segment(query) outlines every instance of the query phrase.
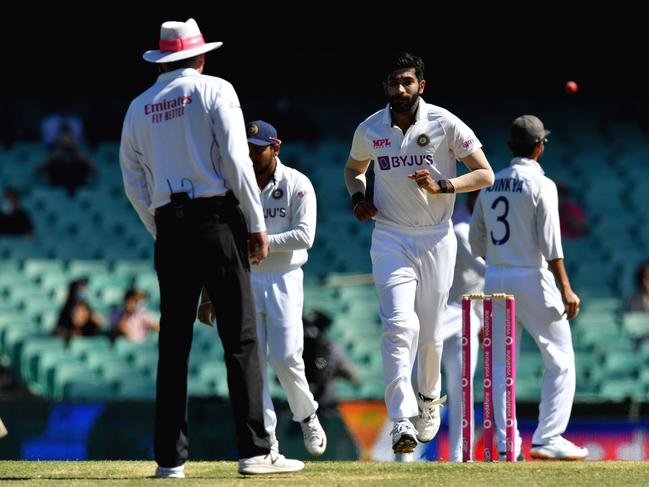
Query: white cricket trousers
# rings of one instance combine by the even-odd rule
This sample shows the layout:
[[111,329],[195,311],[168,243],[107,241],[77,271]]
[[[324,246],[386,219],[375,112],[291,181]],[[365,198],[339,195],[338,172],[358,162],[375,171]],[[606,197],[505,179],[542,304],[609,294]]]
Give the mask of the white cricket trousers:
[[[561,296],[551,272],[547,269],[519,268],[510,268],[490,266],[486,272],[485,293],[508,293],[516,295],[516,361],[519,355],[522,327],[526,329],[538,346],[544,362],[544,371],[539,414],[539,422],[532,439],[532,444],[544,444],[565,431],[569,421],[576,387],[575,370],[575,360],[569,324],[563,315],[564,307]],[[493,300],[493,365],[494,387],[493,391],[494,413],[497,435],[498,451],[505,452],[505,403],[504,322],[505,305],[503,300]],[[517,452],[521,444],[520,434],[516,428]]]
[[[445,384],[448,397],[448,418],[450,461],[457,462],[462,462],[461,420],[462,412],[461,380],[462,362],[461,352],[462,322],[462,311],[461,304],[450,302],[442,320],[442,330],[443,344],[442,361],[444,369]],[[471,378],[472,382],[476,370],[479,346],[479,332],[482,327],[482,320],[483,316],[482,301],[473,299],[471,313]]]
[[305,367],[302,355],[303,349],[303,324],[302,320],[303,302],[303,271],[298,268],[284,271],[268,272],[251,272],[251,278],[256,310],[256,321],[263,381],[263,400],[265,429],[269,433],[272,449],[278,450],[278,442],[275,434],[277,419],[269,390],[266,369],[268,362],[272,366],[286,394],[294,421],[300,422],[315,413],[318,405],[311,392],[305,374]]
[[441,376],[440,372],[442,344],[440,321],[446,306],[448,295],[452,282],[457,243],[451,226],[448,222],[437,226],[425,227],[397,228],[377,223],[373,232],[371,250],[373,275],[379,298],[383,330],[381,347],[384,373],[385,399],[389,417],[393,420],[418,416],[418,407],[416,393],[410,381],[414,362],[418,355],[417,385],[419,393],[430,398],[438,398],[441,390]]

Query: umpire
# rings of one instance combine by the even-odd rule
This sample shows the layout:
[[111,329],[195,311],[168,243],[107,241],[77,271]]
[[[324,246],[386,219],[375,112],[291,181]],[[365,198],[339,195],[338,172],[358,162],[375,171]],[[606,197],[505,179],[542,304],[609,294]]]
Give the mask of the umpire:
[[215,306],[219,334],[223,343],[231,405],[234,415],[238,439],[239,471],[243,473],[267,473],[296,470],[300,466],[271,454],[263,419],[262,386],[248,256],[257,265],[268,255],[268,239],[252,164],[249,156],[241,107],[233,86],[223,79],[204,75],[205,53],[220,47],[222,42],[206,43],[195,21],[191,20],[162,23],[159,49],[143,53],[144,61],[158,64],[160,74],[155,83],[132,102],[125,117],[121,140],[120,160],[126,194],[144,224],[155,239],[155,267],[159,281],[161,305],[154,444],[157,477],[184,477],[184,464],[188,458],[187,385],[188,362],[199,295],[204,285]]

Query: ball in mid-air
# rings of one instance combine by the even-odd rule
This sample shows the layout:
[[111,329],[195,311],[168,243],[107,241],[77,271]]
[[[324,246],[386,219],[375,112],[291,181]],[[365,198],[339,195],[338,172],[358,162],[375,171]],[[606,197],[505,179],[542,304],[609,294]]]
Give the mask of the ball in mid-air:
[[574,81],[567,81],[565,85],[565,90],[567,94],[573,94],[577,92],[579,88],[576,82]]

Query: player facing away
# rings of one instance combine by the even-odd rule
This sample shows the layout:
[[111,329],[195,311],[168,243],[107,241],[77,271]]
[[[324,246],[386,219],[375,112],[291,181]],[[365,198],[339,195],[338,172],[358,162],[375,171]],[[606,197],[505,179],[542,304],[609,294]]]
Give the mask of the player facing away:
[[[448,418],[450,461],[462,462],[461,407],[461,379],[462,363],[461,350],[462,328],[462,296],[466,294],[482,293],[484,289],[484,278],[486,267],[484,259],[473,256],[469,242],[469,233],[470,217],[479,191],[473,191],[468,196],[466,204],[468,212],[466,218],[455,221],[453,228],[457,241],[457,253],[453,281],[449,294],[448,307],[442,318],[441,324],[443,344],[442,360],[444,368],[449,412]],[[478,335],[480,330],[483,316],[481,301],[472,300],[471,307],[471,379],[476,369],[479,341]]]
[[327,439],[316,414],[318,405],[309,389],[302,355],[304,344],[302,315],[303,309],[303,273],[301,266],[307,261],[308,255],[307,251],[313,244],[316,226],[316,198],[313,186],[307,177],[296,170],[286,166],[278,159],[281,141],[275,128],[269,123],[259,120],[248,123],[246,127],[248,144],[269,236],[269,256],[258,266],[252,267],[252,286],[256,310],[256,321],[263,380],[263,399],[265,428],[269,435],[272,450],[280,451],[276,433],[277,418],[269,391],[265,364],[270,363],[287,395],[288,402],[295,421],[299,423],[303,431],[305,447],[309,454],[316,457],[322,455],[326,449]]
[[[452,281],[456,250],[456,242],[450,220],[456,192],[466,192],[489,186],[493,181],[493,173],[476,137],[470,128],[447,110],[427,103],[420,97],[425,87],[423,59],[408,53],[402,53],[387,66],[384,84],[388,105],[365,120],[356,129],[349,158],[344,171],[345,182],[352,199],[354,216],[361,221],[375,219],[371,248],[373,275],[379,298],[383,330],[381,348],[384,368],[385,400],[389,417],[394,423],[392,434],[393,451],[397,454],[412,453],[418,441],[429,442],[439,429],[439,408],[446,398],[440,398],[441,384],[440,370],[442,346],[440,323]],[[373,202],[365,200],[366,181],[365,174],[371,162],[375,161],[375,185]],[[469,170],[467,174],[456,177],[456,159],[461,159]],[[418,364],[416,391],[411,382],[411,375],[416,355]],[[409,419],[416,416],[416,429]]]
[[[519,348],[522,325],[532,337],[541,351],[545,367],[539,411],[539,422],[532,439],[531,457],[539,459],[559,459],[582,460],[588,455],[587,449],[578,447],[561,436],[568,424],[575,391],[575,360],[568,320],[574,318],[579,311],[580,300],[571,288],[564,264],[560,232],[557,189],[555,183],[545,176],[539,161],[543,154],[549,133],[536,116],[524,115],[515,119],[510,129],[508,144],[514,157],[508,167],[498,172],[494,184],[480,192],[473,214],[470,230],[470,241],[474,255],[486,256],[487,268],[485,286],[485,293],[508,293],[516,295],[516,343]],[[493,394],[499,456],[505,456],[505,413],[504,304],[500,299],[493,302],[493,373],[494,379]],[[521,440],[517,429],[516,436],[516,457],[521,453]]]

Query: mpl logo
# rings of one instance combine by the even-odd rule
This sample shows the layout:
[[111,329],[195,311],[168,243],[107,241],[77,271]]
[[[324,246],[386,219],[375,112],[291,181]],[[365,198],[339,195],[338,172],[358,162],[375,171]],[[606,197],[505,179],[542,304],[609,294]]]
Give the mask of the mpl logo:
[[377,161],[381,170],[389,170],[390,168],[390,158],[387,156],[382,156],[377,158]]
[[472,145],[473,145],[474,141],[473,139],[468,139],[462,143],[462,149],[465,150],[469,149]]
[[373,143],[373,148],[376,149],[391,147],[391,143],[389,139],[387,138],[383,138],[385,139],[377,139],[372,141]]

